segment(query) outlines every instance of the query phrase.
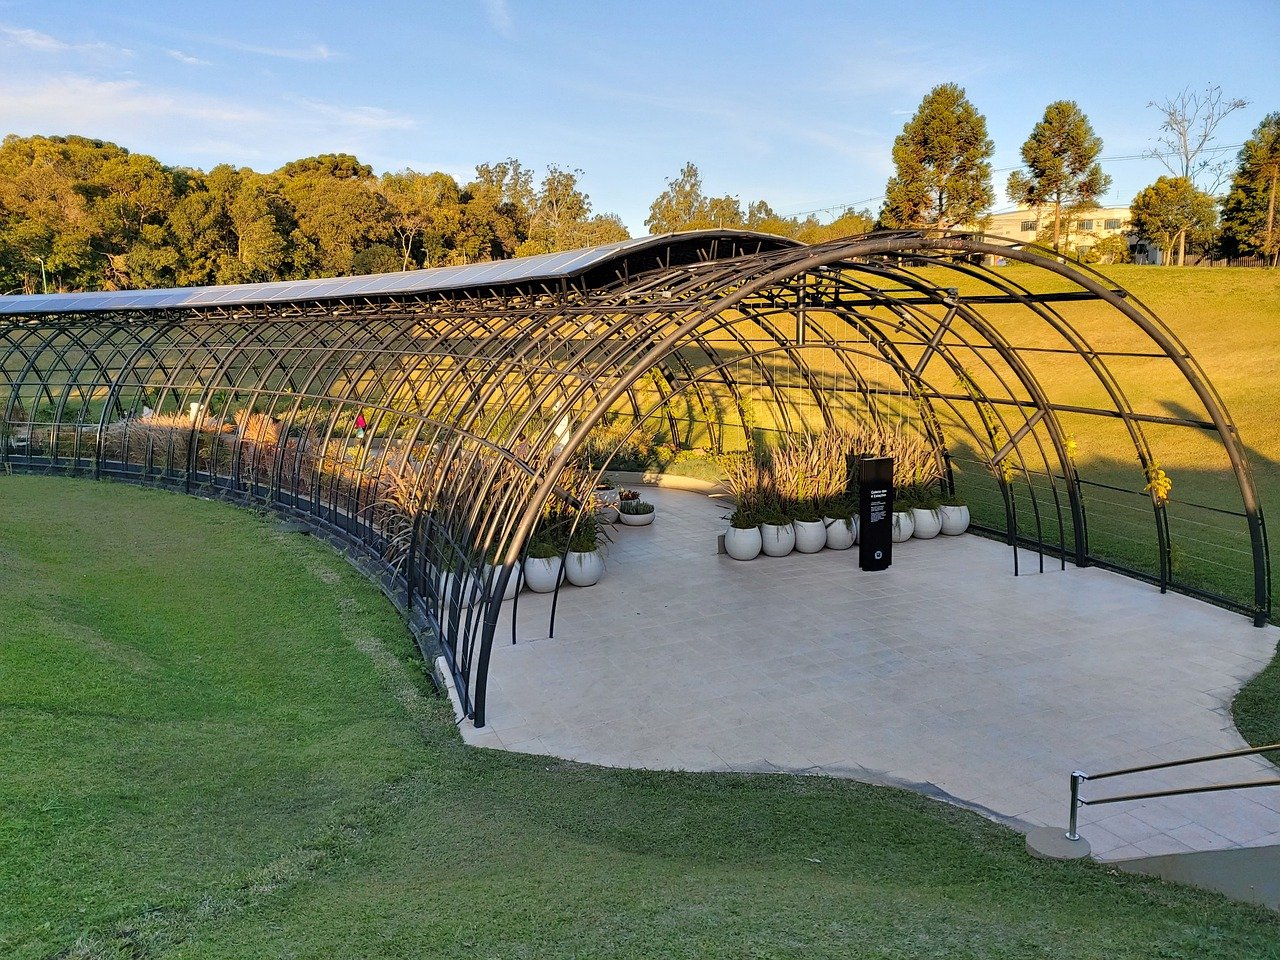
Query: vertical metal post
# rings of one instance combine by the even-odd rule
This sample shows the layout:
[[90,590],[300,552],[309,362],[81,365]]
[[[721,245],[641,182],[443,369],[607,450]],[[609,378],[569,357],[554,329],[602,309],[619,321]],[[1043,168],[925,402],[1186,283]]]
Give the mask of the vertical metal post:
[[1076,841],[1080,840],[1077,830],[1078,809],[1082,805],[1079,798],[1080,783],[1088,777],[1083,771],[1075,770],[1070,776],[1070,801],[1069,824],[1068,830],[1064,837],[1070,841]]

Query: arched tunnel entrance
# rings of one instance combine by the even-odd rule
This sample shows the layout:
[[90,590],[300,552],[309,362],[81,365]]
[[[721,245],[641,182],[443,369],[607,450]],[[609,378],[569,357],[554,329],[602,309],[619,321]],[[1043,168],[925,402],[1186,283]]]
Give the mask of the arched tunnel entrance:
[[939,464],[940,486],[970,502],[977,527],[1045,559],[1106,567],[1243,612],[1261,625],[1271,612],[1265,527],[1240,438],[1223,403],[1183,344],[1152,312],[1088,267],[996,238],[880,233],[808,247],[748,233],[708,230],[518,261],[377,277],[192,290],[5,298],[0,304],[0,455],[8,469],[74,471],[271,505],[380,560],[408,613],[419,613],[441,645],[466,713],[483,726],[490,660],[508,584],[550,508],[577,524],[611,455],[644,436],[646,444],[721,455],[859,424],[888,425],[921,440]]

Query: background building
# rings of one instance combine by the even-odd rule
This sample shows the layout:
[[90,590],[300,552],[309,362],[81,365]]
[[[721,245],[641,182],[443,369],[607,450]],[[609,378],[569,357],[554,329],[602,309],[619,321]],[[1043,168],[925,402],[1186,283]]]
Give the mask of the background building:
[[[1088,262],[1099,242],[1111,237],[1121,237],[1125,242],[1134,263],[1160,263],[1159,250],[1134,237],[1130,231],[1130,210],[1128,206],[1094,208],[1071,215],[1064,212],[1062,226],[1063,251]],[[991,214],[986,232],[1013,239],[1052,245],[1053,219],[1052,208],[1035,209],[1020,207]]]

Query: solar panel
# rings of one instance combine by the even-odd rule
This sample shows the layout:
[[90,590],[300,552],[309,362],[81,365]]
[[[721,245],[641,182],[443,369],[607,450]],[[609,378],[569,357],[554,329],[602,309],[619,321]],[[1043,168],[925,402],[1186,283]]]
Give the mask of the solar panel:
[[[7,313],[26,312],[35,313],[42,312],[45,305],[57,302],[57,298],[46,295],[28,295],[24,296],[10,296],[0,297],[0,313]],[[23,311],[9,310],[4,309],[7,304],[15,302],[22,301],[27,305],[27,309]]]
[[403,279],[392,275],[373,275],[375,276],[361,277],[352,279],[344,291],[344,295],[365,294],[376,290],[381,286],[387,283],[389,277],[394,282],[404,283]]
[[215,304],[241,300],[250,301],[252,292],[239,290],[233,286],[210,288],[205,292],[187,298],[182,302],[182,306],[190,306],[200,303]]
[[[114,293],[93,293],[76,295],[76,300],[71,306],[70,312],[81,312],[105,309],[109,309],[113,301],[117,299],[119,295]],[[53,302],[47,309],[57,310],[60,304]]]
[[181,296],[183,292],[169,289],[153,289],[151,290],[139,290],[121,291],[110,295],[122,305],[126,304],[130,306],[147,307],[163,306],[176,296]]
[[474,271],[469,274],[467,278],[477,285],[483,285],[492,282],[496,279],[501,277],[506,267],[503,262],[477,265]]
[[150,298],[136,295],[128,297],[120,298],[113,301],[113,308],[118,309],[129,309],[141,306],[153,305],[160,298]]
[[314,292],[315,286],[305,281],[296,281],[291,283],[273,284],[269,290],[264,290],[261,296],[257,302],[268,302],[315,299]]
[[573,276],[625,253],[705,236],[761,240],[780,246],[795,242],[749,231],[712,230],[634,238],[589,248],[538,255],[510,260],[365,276],[152,290],[43,295],[0,296],[0,315],[88,312],[92,311],[264,303],[326,299],[362,294],[413,293]]
[[424,286],[421,277],[412,273],[399,273],[382,275],[370,279],[370,283],[359,292],[363,293],[413,292]]

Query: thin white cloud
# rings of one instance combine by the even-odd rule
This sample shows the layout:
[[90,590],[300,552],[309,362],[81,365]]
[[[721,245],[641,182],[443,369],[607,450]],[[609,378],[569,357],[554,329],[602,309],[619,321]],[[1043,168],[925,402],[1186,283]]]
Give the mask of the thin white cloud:
[[168,56],[175,60],[184,64],[195,66],[207,66],[212,65],[210,61],[189,55],[181,51],[172,49],[169,49],[165,51]]
[[345,128],[372,130],[403,130],[412,129],[416,124],[413,118],[377,107],[365,106],[345,107],[308,99],[298,98],[293,101],[302,105],[319,117],[323,117]]
[[958,50],[951,46],[929,42],[903,42],[875,37],[869,41],[859,56],[827,66],[825,78],[819,79],[824,95],[853,98],[902,96],[916,97],[942,82],[955,82],[963,85],[970,80],[1004,67],[999,61],[988,59],[973,51]]
[[[149,21],[144,24],[140,22],[134,26],[146,28],[149,33],[167,36],[170,42],[181,47],[183,56],[199,57],[203,48],[210,47],[269,58],[300,62],[319,62],[341,60],[344,55],[324,42],[289,44],[252,43],[235,36],[226,36],[178,28],[166,23]],[[168,53],[172,56],[177,50],[169,48]]]
[[296,61],[311,62],[327,61],[333,59],[338,55],[326,45],[319,42],[306,47],[280,47],[249,44],[234,40],[214,37],[204,37],[207,43],[239,52],[248,53],[268,57]]
[[514,36],[514,23],[511,11],[507,0],[483,0],[487,17],[492,27],[500,34],[505,37],[510,38]]
[[78,129],[110,127],[124,121],[152,118],[163,124],[165,118],[195,120],[212,123],[251,123],[265,121],[267,114],[254,107],[231,104],[211,98],[149,90],[136,80],[105,80],[79,75],[60,75],[29,83],[0,80],[0,98],[6,105],[0,113],[0,122],[9,126],[26,126],[31,119],[43,118],[45,127],[51,129]]
[[0,44],[24,49],[31,52],[43,54],[62,54],[71,53],[101,55],[132,56],[132,51],[127,49],[100,42],[80,43],[71,43],[33,29],[12,27],[0,24]]
[[[800,140],[812,143],[829,152],[859,163],[883,165],[887,151],[882,134],[874,129],[845,123],[835,124],[821,116],[777,112],[746,96],[738,99],[644,92],[638,89],[598,84],[576,84],[575,89],[612,103],[634,103],[653,111],[688,115],[701,124],[712,123],[741,150],[746,149],[759,156],[777,152],[780,144],[793,144]],[[684,136],[681,125],[676,123],[671,125],[671,136],[678,139]]]
[[164,162],[175,156],[207,155],[215,162],[273,166],[290,159],[339,150],[370,158],[379,153],[386,133],[414,128],[418,122],[412,117],[374,107],[333,105],[299,98],[245,102],[205,95],[194,91],[148,87],[136,80],[106,80],[89,76],[68,74],[25,80],[0,76],[0,130],[22,134],[74,133],[108,139],[135,150],[152,153]]

